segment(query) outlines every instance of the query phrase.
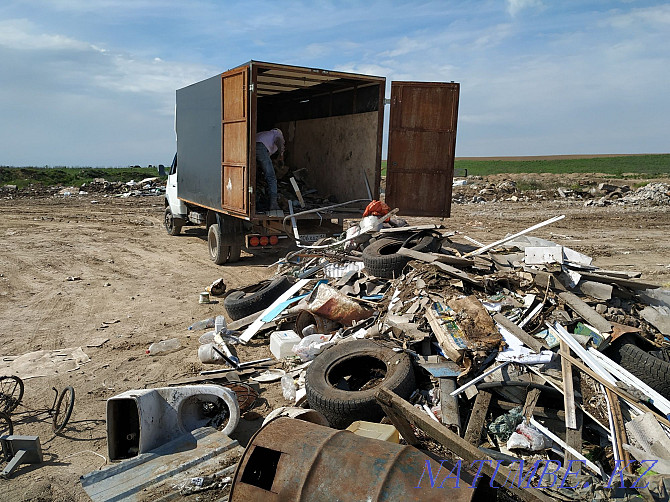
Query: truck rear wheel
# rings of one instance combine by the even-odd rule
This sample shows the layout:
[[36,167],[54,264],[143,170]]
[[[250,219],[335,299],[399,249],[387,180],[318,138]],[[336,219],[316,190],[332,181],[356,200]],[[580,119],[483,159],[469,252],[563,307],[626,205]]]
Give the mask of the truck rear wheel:
[[220,265],[224,264],[228,261],[230,253],[230,246],[224,246],[223,243],[222,236],[219,224],[215,223],[210,226],[208,232],[208,246],[210,258],[215,264]]

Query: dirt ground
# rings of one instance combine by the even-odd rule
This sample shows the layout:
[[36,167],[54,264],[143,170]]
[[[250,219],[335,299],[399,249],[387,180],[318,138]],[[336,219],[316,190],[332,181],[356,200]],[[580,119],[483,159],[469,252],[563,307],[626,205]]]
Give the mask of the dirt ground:
[[[198,335],[185,330],[194,321],[224,312],[222,304],[199,305],[199,293],[214,280],[221,276],[230,288],[252,284],[274,273],[266,266],[274,260],[246,255],[235,265],[219,267],[209,261],[204,230],[193,227],[177,238],[167,235],[162,227],[163,197],[105,198],[90,196],[0,199],[1,236],[0,257],[0,333],[3,356],[16,356],[37,350],[81,347],[91,360],[76,370],[51,377],[28,378],[22,405],[12,414],[16,434],[40,436],[45,462],[42,466],[23,466],[13,480],[0,480],[0,492],[3,500],[89,500],[78,481],[80,476],[105,465],[106,448],[105,399],[130,389],[161,386],[195,376],[204,368],[197,358]],[[595,264],[607,269],[641,272],[644,279],[670,288],[670,231],[670,208],[626,206],[584,207],[583,202],[562,199],[531,203],[507,201],[483,204],[462,204],[452,206],[452,218],[442,221],[447,229],[456,230],[487,244],[556,215],[565,214],[567,218],[533,233],[593,257]],[[53,401],[52,385],[58,388],[71,384],[77,392],[73,416],[63,435],[54,437],[46,410]],[[181,339],[182,349],[163,356],[149,356],[144,353],[151,342],[174,337]],[[242,361],[270,355],[265,338],[238,349]],[[269,406],[258,410],[263,415],[283,403],[278,383],[262,385]],[[233,437],[245,444],[261,420],[243,421]],[[101,338],[109,340],[98,347],[86,347]],[[70,275],[82,280],[67,281]]]

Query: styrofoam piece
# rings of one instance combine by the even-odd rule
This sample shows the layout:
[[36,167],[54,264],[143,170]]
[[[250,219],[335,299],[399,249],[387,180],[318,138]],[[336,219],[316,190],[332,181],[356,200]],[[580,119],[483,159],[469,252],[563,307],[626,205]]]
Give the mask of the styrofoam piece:
[[276,359],[281,359],[288,356],[293,356],[294,354],[291,349],[300,342],[301,338],[294,330],[286,330],[284,331],[276,331],[270,335],[270,350]]
[[524,262],[529,265],[551,264],[554,263],[562,264],[564,258],[562,246],[540,247],[533,247],[529,246],[524,249]]
[[107,434],[109,459],[113,461],[131,457],[154,449],[180,436],[207,425],[212,420],[208,408],[219,405],[222,400],[228,410],[228,423],[222,432],[227,435],[234,431],[239,421],[240,415],[239,406],[235,393],[229,389],[218,385],[204,384],[150,389],[130,390],[107,399]]

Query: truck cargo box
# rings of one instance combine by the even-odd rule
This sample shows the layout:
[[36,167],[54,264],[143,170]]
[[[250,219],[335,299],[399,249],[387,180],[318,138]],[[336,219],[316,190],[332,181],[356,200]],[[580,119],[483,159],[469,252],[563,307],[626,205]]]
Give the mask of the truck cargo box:
[[[257,177],[255,153],[256,132],[277,127],[282,130],[286,141],[286,163],[301,175],[302,180],[326,201],[335,202],[376,199],[380,197],[382,149],[386,79],[381,77],[252,61],[226,72],[178,90],[176,111],[178,196],[183,202],[251,221],[272,219],[256,205]],[[386,198],[388,205],[400,208],[400,214],[448,217],[450,213],[459,88],[458,83],[393,82],[391,87],[389,144]]]

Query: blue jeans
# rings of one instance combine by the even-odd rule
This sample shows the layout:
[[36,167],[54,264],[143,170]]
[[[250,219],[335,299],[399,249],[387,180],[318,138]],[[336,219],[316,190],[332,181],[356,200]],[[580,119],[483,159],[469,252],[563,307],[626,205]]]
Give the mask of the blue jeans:
[[277,205],[277,182],[275,173],[268,149],[262,142],[256,142],[256,161],[261,167],[268,185],[271,207]]

